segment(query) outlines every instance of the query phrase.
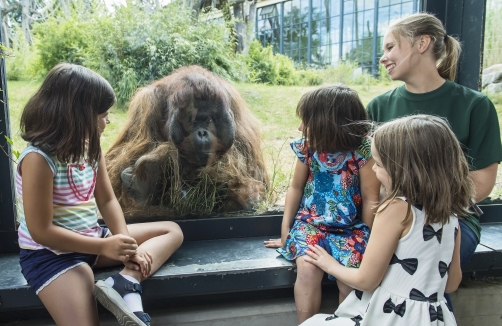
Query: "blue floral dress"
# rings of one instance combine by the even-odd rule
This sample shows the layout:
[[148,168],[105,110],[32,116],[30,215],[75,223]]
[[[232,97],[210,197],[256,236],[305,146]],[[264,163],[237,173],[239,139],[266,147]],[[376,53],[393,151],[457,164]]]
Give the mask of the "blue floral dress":
[[291,147],[299,159],[309,167],[309,173],[300,206],[296,215],[295,221],[286,240],[286,247],[276,250],[289,261],[304,255],[309,245],[319,244],[338,261],[346,267],[359,267],[368,241],[370,229],[360,220],[362,204],[359,177],[359,169],[363,167],[371,156],[370,143],[369,139],[364,138],[361,144],[356,150],[348,152],[326,153],[309,152],[308,143],[304,138],[291,142]]

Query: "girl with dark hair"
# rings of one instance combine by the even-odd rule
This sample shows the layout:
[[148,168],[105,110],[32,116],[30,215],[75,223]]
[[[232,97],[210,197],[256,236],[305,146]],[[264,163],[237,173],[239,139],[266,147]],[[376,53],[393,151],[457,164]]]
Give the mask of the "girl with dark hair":
[[415,115],[394,120],[384,124],[375,132],[371,148],[374,160],[373,169],[386,191],[386,196],[377,207],[377,211],[363,261],[358,269],[350,269],[340,265],[321,245],[309,246],[306,262],[318,267],[355,289],[332,315],[315,315],[301,326],[338,325],[405,325],[409,326],[437,325],[456,326],[454,315],[447,307],[444,293],[455,291],[462,280],[460,261],[460,246],[461,232],[457,216],[463,216],[469,213],[467,209],[473,193],[473,187],[467,162],[460,145],[447,123],[441,118],[428,115]]
[[[465,155],[468,161],[475,187],[473,202],[478,203],[489,195],[495,184],[498,164],[502,159],[502,150],[498,118],[494,105],[484,94],[454,83],[461,48],[458,41],[447,34],[441,21],[432,15],[425,13],[418,13],[403,18],[392,23],[384,36],[383,55],[379,61],[384,66],[392,80],[404,81],[404,85],[377,97],[368,104],[367,110],[371,119],[377,122],[384,122],[404,116],[418,113],[436,115],[447,119],[454,133],[461,144]],[[459,220],[463,235],[460,252],[461,265],[465,266],[472,256],[480,240],[481,232],[478,212],[474,211]]]
[[[58,325],[99,325],[96,302],[93,293],[104,306],[113,312],[123,325],[150,325],[150,318],[143,310],[141,300],[141,281],[153,274],[181,244],[183,236],[179,226],[172,222],[163,222],[126,225],[122,211],[112,189],[105,166],[105,160],[100,145],[100,137],[109,122],[108,114],[115,101],[115,95],[109,83],[97,73],[81,66],[69,64],[59,64],[51,70],[36,93],[26,104],[21,119],[22,138],[30,144],[20,155],[16,175],[16,186],[20,201],[18,205],[20,258],[22,273]],[[97,283],[95,288],[92,268],[117,265],[121,263],[125,265],[121,272]],[[97,222],[99,210],[108,227],[100,227]]]
[[[321,302],[321,283],[324,273],[321,269],[305,261],[308,245],[320,245],[342,265],[353,268],[359,267],[363,256],[374,216],[374,207],[378,201],[380,184],[371,168],[372,162],[370,147],[370,141],[367,137],[369,126],[364,108],[356,92],[346,86],[335,85],[318,88],[303,95],[297,106],[297,115],[302,121],[299,128],[304,138],[292,142],[291,146],[297,157],[293,178],[287,193],[281,232],[281,239],[265,241],[265,246],[275,248],[288,260],[295,260],[298,268],[294,291],[298,318],[300,323],[319,311]],[[337,279],[340,303],[352,289]]]

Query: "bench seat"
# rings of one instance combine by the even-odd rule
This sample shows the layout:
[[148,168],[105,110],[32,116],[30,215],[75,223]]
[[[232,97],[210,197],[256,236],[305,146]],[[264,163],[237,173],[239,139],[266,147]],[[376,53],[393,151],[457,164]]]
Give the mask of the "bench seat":
[[[275,250],[264,247],[263,242],[272,236],[241,237],[221,239],[193,240],[194,235],[190,229],[190,221],[179,221],[184,233],[186,228],[188,238],[169,260],[150,278],[143,282],[145,303],[163,299],[227,293],[234,293],[285,288],[293,287],[296,277],[295,264],[282,258]],[[38,309],[43,305],[22,276],[17,253],[0,255],[0,316],[5,311]],[[487,271],[499,269],[502,277],[502,223],[482,224],[482,242],[478,246],[474,256],[463,272]],[[95,271],[95,280],[104,279],[120,270],[119,266]],[[236,226],[235,221],[230,219],[226,222]],[[229,226],[227,230],[240,229]],[[251,223],[257,220],[249,219]]]

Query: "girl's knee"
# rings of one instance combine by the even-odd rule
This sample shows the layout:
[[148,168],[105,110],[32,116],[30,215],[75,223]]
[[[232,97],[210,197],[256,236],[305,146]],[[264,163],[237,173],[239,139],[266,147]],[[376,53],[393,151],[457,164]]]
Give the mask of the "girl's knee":
[[165,234],[169,234],[181,244],[184,240],[184,236],[182,231],[180,227],[177,223],[169,221],[164,221],[166,222],[161,222],[161,227],[164,231]]
[[302,259],[298,258],[297,261],[297,280],[304,281],[314,282],[321,281],[324,274],[324,273],[321,269],[314,265],[307,262]]

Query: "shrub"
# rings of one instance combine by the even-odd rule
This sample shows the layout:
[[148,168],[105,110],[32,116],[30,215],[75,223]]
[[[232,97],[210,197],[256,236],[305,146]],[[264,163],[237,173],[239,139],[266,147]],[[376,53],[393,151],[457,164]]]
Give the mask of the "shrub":
[[199,65],[227,79],[242,80],[239,68],[243,66],[232,52],[233,47],[230,41],[224,24],[203,21],[197,22],[188,10],[184,10],[176,3],[172,3],[160,9],[152,11],[138,5],[132,1],[127,0],[125,6],[117,6],[112,15],[106,13],[102,4],[94,3],[92,10],[87,10],[85,17],[81,17],[78,10],[74,10],[71,17],[55,16],[37,24],[34,29],[36,44],[39,54],[39,63],[38,70],[45,73],[60,62],[66,62],[84,65],[102,74],[111,84],[116,92],[119,105],[124,105],[137,88],[168,75],[177,68],[188,65]]
[[72,63],[89,66],[90,49],[92,48],[92,37],[95,32],[92,20],[82,21],[73,16],[69,19],[59,20],[55,17],[50,17],[45,21],[41,23],[35,24],[33,31],[34,35],[35,45],[38,51],[39,59],[39,69],[42,74],[46,73],[56,65],[62,62]]
[[96,39],[96,45],[100,63],[98,69],[110,82],[116,90],[119,104],[126,102],[136,87],[142,86],[167,75],[179,67],[196,64],[201,66],[227,79],[239,79],[238,63],[231,50],[224,25],[210,22],[198,22],[193,19],[190,12],[174,3],[154,12],[143,10],[138,11],[134,6],[121,6],[117,8],[113,19],[101,20],[99,28],[100,32]]
[[323,70],[306,69],[300,71],[300,84],[304,85],[311,86],[321,85],[323,82],[323,77],[321,76],[323,72]]
[[299,81],[299,74],[295,68],[293,60],[284,55],[278,54],[274,54],[271,46],[263,47],[258,40],[254,40],[250,45],[248,55],[244,57],[249,69],[250,81],[274,85],[297,85]]
[[34,47],[27,44],[24,39],[24,34],[19,26],[13,24],[11,27],[14,36],[12,40],[11,48],[7,50],[5,60],[7,76],[8,80],[27,80],[39,77],[36,72],[36,63],[37,59]]

